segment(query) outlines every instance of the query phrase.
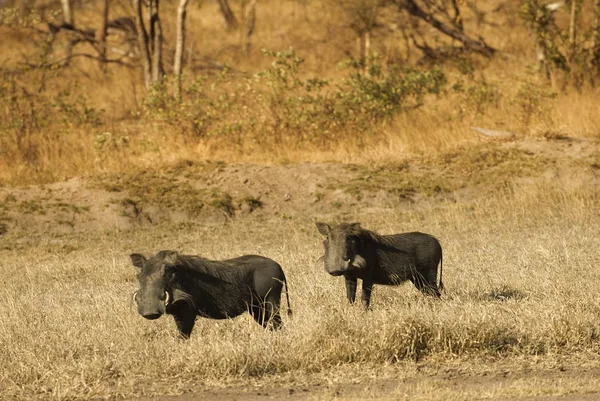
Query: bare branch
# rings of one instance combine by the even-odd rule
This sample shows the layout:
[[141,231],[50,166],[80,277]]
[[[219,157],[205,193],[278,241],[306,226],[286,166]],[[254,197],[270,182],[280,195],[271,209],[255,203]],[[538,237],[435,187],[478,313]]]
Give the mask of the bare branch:
[[103,63],[103,69],[106,65],[105,62],[107,55],[107,51],[106,42],[108,21],[109,11],[109,0],[103,0],[102,18],[101,23],[100,29],[96,33],[97,40],[99,45],[99,50],[101,63]]
[[163,40],[162,29],[159,14],[159,0],[150,0],[150,5],[149,9],[150,13],[150,22],[152,61],[151,72],[152,70],[152,83],[157,83],[162,81],[163,72],[162,59],[162,48]]
[[228,0],[217,0],[218,5],[228,31],[234,30],[238,28],[238,22],[229,5]]
[[405,10],[412,16],[422,20],[447,36],[459,41],[462,43],[465,49],[479,53],[488,57],[493,56],[497,50],[486,44],[482,37],[476,40],[469,36],[456,24],[451,25],[444,23],[438,19],[431,13],[426,11],[422,8],[413,0],[392,0],[392,2],[400,8]]
[[[80,53],[82,54],[72,54],[65,58],[54,61],[50,63],[20,63],[26,67],[23,68],[27,69],[36,68],[34,69],[46,68],[65,65],[65,62],[69,60],[77,57],[90,59],[99,61],[103,60],[99,56],[95,56],[90,54]],[[119,59],[106,59],[105,62],[110,63],[121,65],[129,68],[133,68],[134,66]]]
[[134,0],[134,5],[136,14],[135,18],[139,49],[144,73],[145,85],[146,89],[149,90],[152,82],[151,63],[150,54],[148,44],[148,35],[144,25],[142,13],[142,0]]
[[514,137],[515,133],[510,132],[506,131],[500,131],[477,127],[470,127],[472,130],[477,132],[485,136],[497,138],[505,138]]

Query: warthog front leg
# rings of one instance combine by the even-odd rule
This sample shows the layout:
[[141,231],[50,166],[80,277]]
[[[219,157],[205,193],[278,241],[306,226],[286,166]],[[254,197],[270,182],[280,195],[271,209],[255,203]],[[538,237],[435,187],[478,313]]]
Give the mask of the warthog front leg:
[[181,337],[187,340],[190,336],[195,323],[196,313],[188,304],[184,304],[172,312],[177,328]]
[[362,294],[361,299],[363,307],[367,310],[369,309],[371,295],[373,286],[373,282],[372,279],[368,278],[367,279],[363,279],[362,288]]
[[355,302],[356,291],[357,287],[357,278],[349,277],[346,276],[345,279],[347,298],[351,305]]

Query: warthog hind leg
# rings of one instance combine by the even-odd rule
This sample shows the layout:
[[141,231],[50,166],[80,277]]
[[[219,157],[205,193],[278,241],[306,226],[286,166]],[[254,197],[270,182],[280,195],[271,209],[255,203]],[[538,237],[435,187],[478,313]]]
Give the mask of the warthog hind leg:
[[442,296],[438,288],[436,283],[437,277],[437,272],[433,269],[433,273],[426,276],[421,275],[417,273],[415,275],[411,280],[414,284],[418,290],[420,290],[423,294],[438,297]]
[[273,330],[277,330],[281,328],[283,324],[280,314],[279,309],[279,302],[276,303],[269,300],[267,300],[257,305],[253,305],[251,308],[250,313],[255,320],[257,322],[265,328],[268,328]]

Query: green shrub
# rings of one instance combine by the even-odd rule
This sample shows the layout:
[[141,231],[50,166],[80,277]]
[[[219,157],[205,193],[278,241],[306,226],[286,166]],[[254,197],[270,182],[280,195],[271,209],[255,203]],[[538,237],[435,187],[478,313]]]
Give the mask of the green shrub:
[[168,98],[164,87],[154,88],[145,104],[144,117],[163,122],[177,127],[186,134],[226,141],[230,147],[251,143],[262,145],[287,142],[298,143],[311,143],[322,146],[345,139],[349,135],[361,135],[372,129],[375,124],[387,121],[402,111],[422,106],[427,94],[439,95],[443,90],[447,79],[439,69],[422,70],[390,68],[384,71],[375,56],[371,61],[369,71],[364,74],[358,63],[350,61],[344,64],[350,71],[348,77],[334,84],[320,77],[305,77],[301,71],[303,60],[291,49],[281,52],[263,50],[264,54],[272,59],[271,66],[252,76],[241,76],[226,69],[216,76],[206,76],[194,82],[185,92],[185,101],[181,104],[177,104]]

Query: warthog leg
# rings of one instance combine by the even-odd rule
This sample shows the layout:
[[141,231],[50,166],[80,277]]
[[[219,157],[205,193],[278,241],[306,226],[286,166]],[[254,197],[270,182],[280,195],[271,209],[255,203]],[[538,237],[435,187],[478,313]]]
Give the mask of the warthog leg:
[[274,298],[269,300],[268,296],[266,301],[254,303],[249,311],[256,322],[257,322],[265,328],[276,330],[280,329],[283,323],[279,311],[279,299]]
[[411,280],[417,289],[426,295],[432,295],[430,296],[440,297],[441,295],[440,291],[437,286],[436,282],[437,278],[437,271],[430,269],[432,273],[427,277],[423,275],[418,272],[415,272],[414,276]]
[[357,278],[353,277],[350,277],[346,276],[345,278],[346,290],[347,298],[351,305],[355,302],[356,291],[357,287]]
[[363,279],[362,290],[362,294],[361,299],[363,307],[367,310],[369,309],[371,295],[373,286],[373,281],[369,278],[365,278],[367,279]]
[[171,312],[173,316],[178,330],[181,337],[185,339],[189,338],[195,323],[196,314],[189,304],[185,303],[180,303],[175,310]]

